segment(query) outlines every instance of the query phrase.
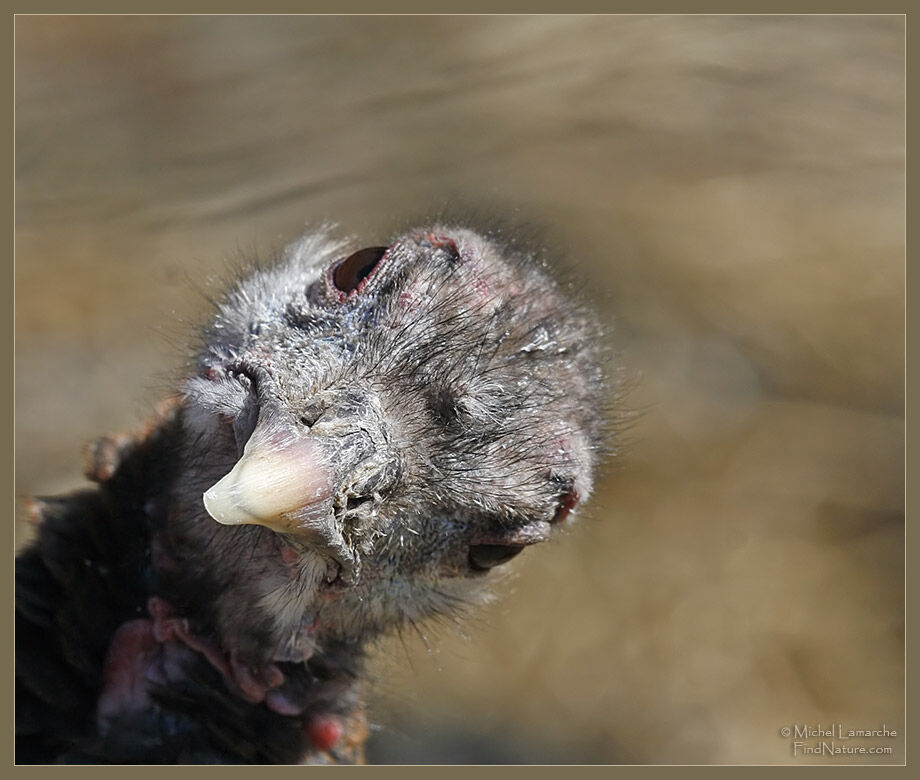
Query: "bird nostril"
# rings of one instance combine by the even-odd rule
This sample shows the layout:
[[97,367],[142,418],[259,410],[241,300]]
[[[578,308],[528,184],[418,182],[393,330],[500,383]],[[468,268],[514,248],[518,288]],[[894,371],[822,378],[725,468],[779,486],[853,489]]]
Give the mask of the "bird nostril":
[[508,561],[516,556],[524,549],[525,545],[503,544],[475,544],[470,546],[468,556],[468,562],[472,569],[479,571],[485,571]]
[[310,428],[315,425],[322,415],[322,411],[317,411],[315,412],[311,411],[300,416],[299,420],[301,424],[308,428]]
[[351,511],[372,500],[372,496],[352,496],[347,499],[346,506],[346,511]]
[[300,411],[299,422],[307,428],[311,428],[322,419],[329,409],[329,405],[323,401],[317,400],[307,403],[300,407]]

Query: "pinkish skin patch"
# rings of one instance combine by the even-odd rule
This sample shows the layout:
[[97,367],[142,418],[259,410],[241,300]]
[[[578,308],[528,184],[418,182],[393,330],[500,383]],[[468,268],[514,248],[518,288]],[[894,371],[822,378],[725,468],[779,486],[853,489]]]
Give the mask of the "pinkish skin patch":
[[461,261],[466,267],[468,273],[472,276],[471,285],[476,294],[479,303],[490,303],[495,309],[502,303],[502,297],[494,289],[480,259],[476,258],[467,247],[460,254]]
[[457,245],[453,238],[444,236],[440,236],[429,233],[419,243],[426,243],[433,247],[444,250],[460,258],[460,253]]
[[150,705],[148,691],[150,683],[160,684],[182,677],[184,664],[193,650],[184,644],[172,641],[163,642],[158,638],[157,621],[142,618],[125,622],[116,631],[109,646],[103,670],[103,685],[97,704],[97,723],[103,733],[107,730],[109,721],[124,714],[141,711]]
[[414,314],[420,309],[425,298],[418,290],[418,284],[410,286],[399,294],[399,304],[388,327],[395,328],[400,327],[406,323],[410,318]]
[[284,693],[280,691],[273,690],[268,692],[265,697],[265,704],[268,708],[277,713],[286,716],[295,716],[300,715],[303,710],[305,705],[296,702]]
[[318,750],[328,752],[338,743],[342,736],[343,728],[339,718],[331,715],[314,715],[305,723],[304,730],[312,745]]
[[293,566],[300,558],[299,554],[293,549],[285,545],[286,546],[282,546],[280,555],[284,563],[289,566]]
[[[153,682],[162,683],[181,668],[176,655],[183,651],[175,640],[180,640],[189,649],[202,653],[202,643],[190,640],[190,636],[180,629],[178,618],[164,618],[170,609],[164,600],[156,599],[154,609],[158,613],[155,620],[137,619],[126,622],[117,629],[109,647],[103,671],[103,687],[97,703],[97,721],[101,730],[106,731],[108,721],[121,715],[142,710],[149,706],[148,683]],[[231,678],[247,700],[253,703],[263,701],[270,710],[285,716],[299,716],[305,707],[275,689],[284,682],[283,674],[272,664],[265,667],[261,674],[241,664],[231,655],[229,664],[205,652],[207,659],[218,668],[226,678]],[[329,725],[319,732],[328,737]]]
[[153,622],[147,619],[135,619],[122,624],[116,631],[109,646],[103,669],[103,687],[97,703],[97,721],[102,729],[105,721],[122,713],[143,710],[149,703],[147,692],[147,672],[159,647],[153,631]]
[[151,597],[148,601],[148,610],[153,618],[153,635],[158,642],[165,643],[172,641],[179,642],[204,656],[242,695],[248,702],[257,703],[263,701],[269,691],[283,685],[284,675],[276,665],[270,663],[260,668],[251,667],[241,662],[232,651],[229,655],[214,643],[191,632],[187,619],[179,617],[172,606],[164,600],[157,597]]
[[[577,491],[573,488],[560,495],[558,501],[554,515],[550,520],[551,524],[556,525],[564,523],[572,511],[580,501],[580,497]],[[571,452],[572,448],[571,440],[567,437],[560,437],[554,441],[555,453],[562,461],[567,463],[571,462],[572,458]]]
[[579,499],[578,493],[573,489],[561,496],[555,513],[551,521],[553,525],[563,523],[578,503]]
[[246,700],[255,703],[263,701],[269,691],[278,687],[284,682],[284,675],[276,665],[269,663],[262,667],[253,667],[239,661],[235,653],[231,651],[229,660],[230,672],[230,678],[240,690]]
[[477,276],[472,280],[472,285],[478,296],[481,301],[488,301],[495,297],[492,292],[491,286],[485,280],[482,276]]

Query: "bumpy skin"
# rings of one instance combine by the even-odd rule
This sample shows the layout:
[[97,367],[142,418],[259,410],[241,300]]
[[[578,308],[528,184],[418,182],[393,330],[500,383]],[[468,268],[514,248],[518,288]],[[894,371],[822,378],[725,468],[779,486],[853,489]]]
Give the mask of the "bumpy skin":
[[361,250],[318,233],[291,245],[277,267],[257,272],[230,291],[204,335],[196,369],[173,406],[145,436],[97,447],[94,468],[99,490],[37,505],[42,522],[38,541],[17,562],[17,707],[19,760],[316,762],[360,760],[365,729],[360,703],[363,647],[383,631],[476,602],[487,592],[488,571],[549,534],[589,494],[602,436],[603,383],[595,321],[564,295],[535,262],[468,230],[435,225],[400,236],[390,246]]

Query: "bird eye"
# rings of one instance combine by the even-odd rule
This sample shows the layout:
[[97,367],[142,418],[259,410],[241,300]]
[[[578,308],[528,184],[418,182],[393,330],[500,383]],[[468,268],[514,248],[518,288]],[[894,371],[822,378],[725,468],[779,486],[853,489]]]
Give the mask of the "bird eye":
[[358,289],[362,282],[371,275],[387,251],[389,247],[369,247],[358,251],[338,262],[331,270],[331,279],[334,286],[341,293],[348,294]]
[[474,544],[469,548],[468,560],[472,569],[479,571],[484,571],[504,563],[515,557],[524,549],[524,545],[506,544]]

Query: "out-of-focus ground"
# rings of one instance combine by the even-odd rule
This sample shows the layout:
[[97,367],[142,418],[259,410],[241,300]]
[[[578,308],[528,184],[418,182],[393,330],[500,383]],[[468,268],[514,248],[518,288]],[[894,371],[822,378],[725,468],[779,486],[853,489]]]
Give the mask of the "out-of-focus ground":
[[[571,534],[517,558],[503,598],[462,624],[385,642],[377,661],[370,759],[380,762],[691,762],[790,763],[903,761],[904,277],[904,19],[900,17],[19,17],[16,21],[16,488],[19,496],[57,492],[82,484],[80,447],[93,437],[140,423],[181,372],[187,328],[205,317],[204,291],[243,255],[268,255],[310,224],[332,219],[377,244],[405,220],[460,199],[542,223],[614,328],[612,342],[638,382],[626,405],[646,411],[629,433],[630,448],[607,472]],[[896,729],[897,736],[836,743],[893,749],[882,755],[794,756],[782,727]]]

